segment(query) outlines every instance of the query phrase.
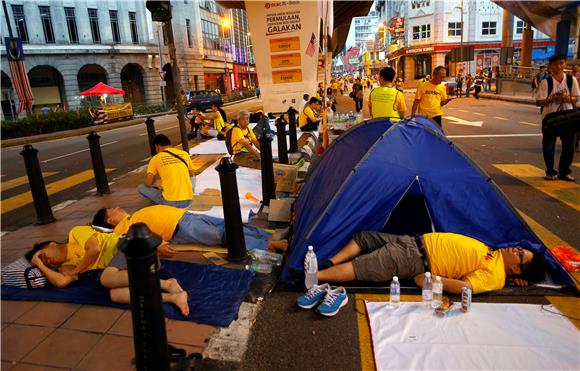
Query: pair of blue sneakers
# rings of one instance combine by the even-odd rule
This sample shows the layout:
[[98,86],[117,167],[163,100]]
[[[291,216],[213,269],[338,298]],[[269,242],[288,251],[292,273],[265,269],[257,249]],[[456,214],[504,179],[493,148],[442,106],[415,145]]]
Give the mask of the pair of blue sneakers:
[[333,316],[337,314],[341,308],[348,303],[348,297],[344,287],[335,287],[333,288],[327,283],[320,285],[315,285],[307,291],[307,293],[299,297],[297,301],[298,306],[304,309],[311,309],[318,306],[316,310],[321,314],[325,316]]

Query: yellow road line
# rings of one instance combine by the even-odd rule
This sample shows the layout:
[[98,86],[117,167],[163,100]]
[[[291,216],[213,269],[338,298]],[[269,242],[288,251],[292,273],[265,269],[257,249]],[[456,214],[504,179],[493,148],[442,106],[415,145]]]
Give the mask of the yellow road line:
[[[93,170],[87,170],[82,172],[46,185],[47,194],[50,195],[65,190],[90,180],[94,178],[94,174]],[[1,201],[1,214],[9,212],[33,202],[32,193],[28,191]],[[107,173],[116,169],[112,168],[106,170]]]
[[458,110],[461,112],[463,112],[468,113],[469,111],[461,109]]
[[580,163],[573,163],[572,165],[576,167],[579,167],[580,169]]
[[529,164],[494,164],[493,166],[510,175],[530,185],[536,189],[562,202],[580,212],[580,186],[574,182],[556,181],[547,181],[543,179],[545,172],[541,169]]
[[485,114],[477,112],[472,112],[472,114],[480,116],[487,116]]
[[[28,176],[22,176],[20,177],[3,182],[0,185],[0,189],[3,191],[20,186],[21,185],[29,183]],[[58,172],[42,172],[43,179],[44,178],[60,173]]]
[[539,124],[527,122],[525,121],[521,121],[518,123],[531,126],[535,126],[535,127],[539,126]]
[[495,116],[494,118],[501,120],[508,121],[508,119],[503,117]]

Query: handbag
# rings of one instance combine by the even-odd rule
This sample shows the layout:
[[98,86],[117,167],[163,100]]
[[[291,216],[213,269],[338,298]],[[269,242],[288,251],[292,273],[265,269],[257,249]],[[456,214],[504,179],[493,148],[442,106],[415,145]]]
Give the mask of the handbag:
[[24,256],[2,268],[1,275],[1,283],[4,285],[22,288],[40,288],[46,286],[48,282],[47,279],[40,269],[32,265]]

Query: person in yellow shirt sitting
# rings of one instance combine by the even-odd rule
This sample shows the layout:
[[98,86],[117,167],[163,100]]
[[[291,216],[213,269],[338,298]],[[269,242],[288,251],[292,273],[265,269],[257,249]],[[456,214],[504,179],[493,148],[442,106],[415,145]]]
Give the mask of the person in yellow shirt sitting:
[[393,86],[393,81],[395,77],[396,73],[391,67],[386,67],[380,70],[379,77],[380,87],[375,88],[370,92],[369,109],[372,118],[382,117],[386,117],[395,122],[401,120],[399,119],[404,118],[407,107],[406,106],[404,94],[402,93]]
[[204,120],[202,125],[200,129],[200,133],[204,136],[209,137],[216,138],[219,140],[225,140],[226,124],[219,109],[218,103],[212,103],[212,112],[208,114],[204,114],[201,110],[198,110],[198,115]]
[[[185,208],[189,207],[193,198],[195,182],[194,169],[189,154],[182,150],[172,147],[169,138],[163,134],[159,134],[153,139],[157,154],[151,158],[148,165],[146,178],[144,184],[138,185],[138,192],[144,197],[149,199],[156,204],[169,205],[177,207]],[[160,181],[160,188],[154,187],[157,177]]]
[[395,275],[402,279],[413,279],[418,286],[422,286],[425,272],[430,271],[433,276],[441,276],[445,291],[457,294],[466,286],[477,293],[502,289],[508,277],[512,277],[510,283],[519,286],[527,285],[529,280],[535,279],[540,272],[542,261],[540,256],[520,247],[510,247],[495,249],[475,239],[462,235],[450,233],[430,233],[415,237],[395,235],[385,233],[365,231],[355,234],[352,240],[330,260],[319,262],[318,281],[343,282],[356,280],[377,282],[388,281]]
[[[89,226],[76,226],[69,231],[67,243],[59,243],[55,241],[48,241],[37,243],[25,256],[32,264],[40,269],[52,285],[58,288],[63,288],[77,280],[79,274],[92,270],[104,269],[100,276],[100,281],[102,285],[110,290],[110,297],[114,302],[125,303],[130,303],[129,280],[125,255],[117,248],[120,236],[116,234],[106,233],[101,233]],[[172,303],[177,306],[184,316],[189,315],[188,295],[174,278],[160,280],[163,302]]]
[[249,126],[249,112],[244,109],[239,112],[237,125],[230,129],[232,131],[231,136],[231,146],[233,150],[233,160],[237,165],[256,169],[261,169],[260,154],[259,150],[260,144],[253,131]]
[[442,128],[442,118],[443,112],[441,107],[447,104],[452,99],[448,99],[446,92],[446,87],[441,83],[447,74],[444,66],[439,66],[434,69],[432,78],[428,81],[426,81],[418,87],[412,109],[413,116],[419,110],[420,113],[432,119]]
[[319,122],[323,119],[316,114],[320,111],[322,102],[316,97],[312,97],[302,111],[300,112],[298,121],[300,130],[304,132],[317,131]]

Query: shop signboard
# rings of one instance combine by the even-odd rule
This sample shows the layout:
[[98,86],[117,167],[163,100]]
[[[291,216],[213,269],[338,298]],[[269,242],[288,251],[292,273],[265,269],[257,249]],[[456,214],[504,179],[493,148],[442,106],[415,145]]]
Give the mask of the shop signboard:
[[402,40],[404,40],[405,36],[405,18],[399,17],[395,17],[390,20],[388,29],[390,34],[393,41]]
[[284,112],[292,105],[297,109],[304,93],[316,91],[320,36],[318,27],[321,11],[318,1],[255,1],[245,0],[245,6],[247,12],[259,81],[261,90],[264,110],[270,112]]

